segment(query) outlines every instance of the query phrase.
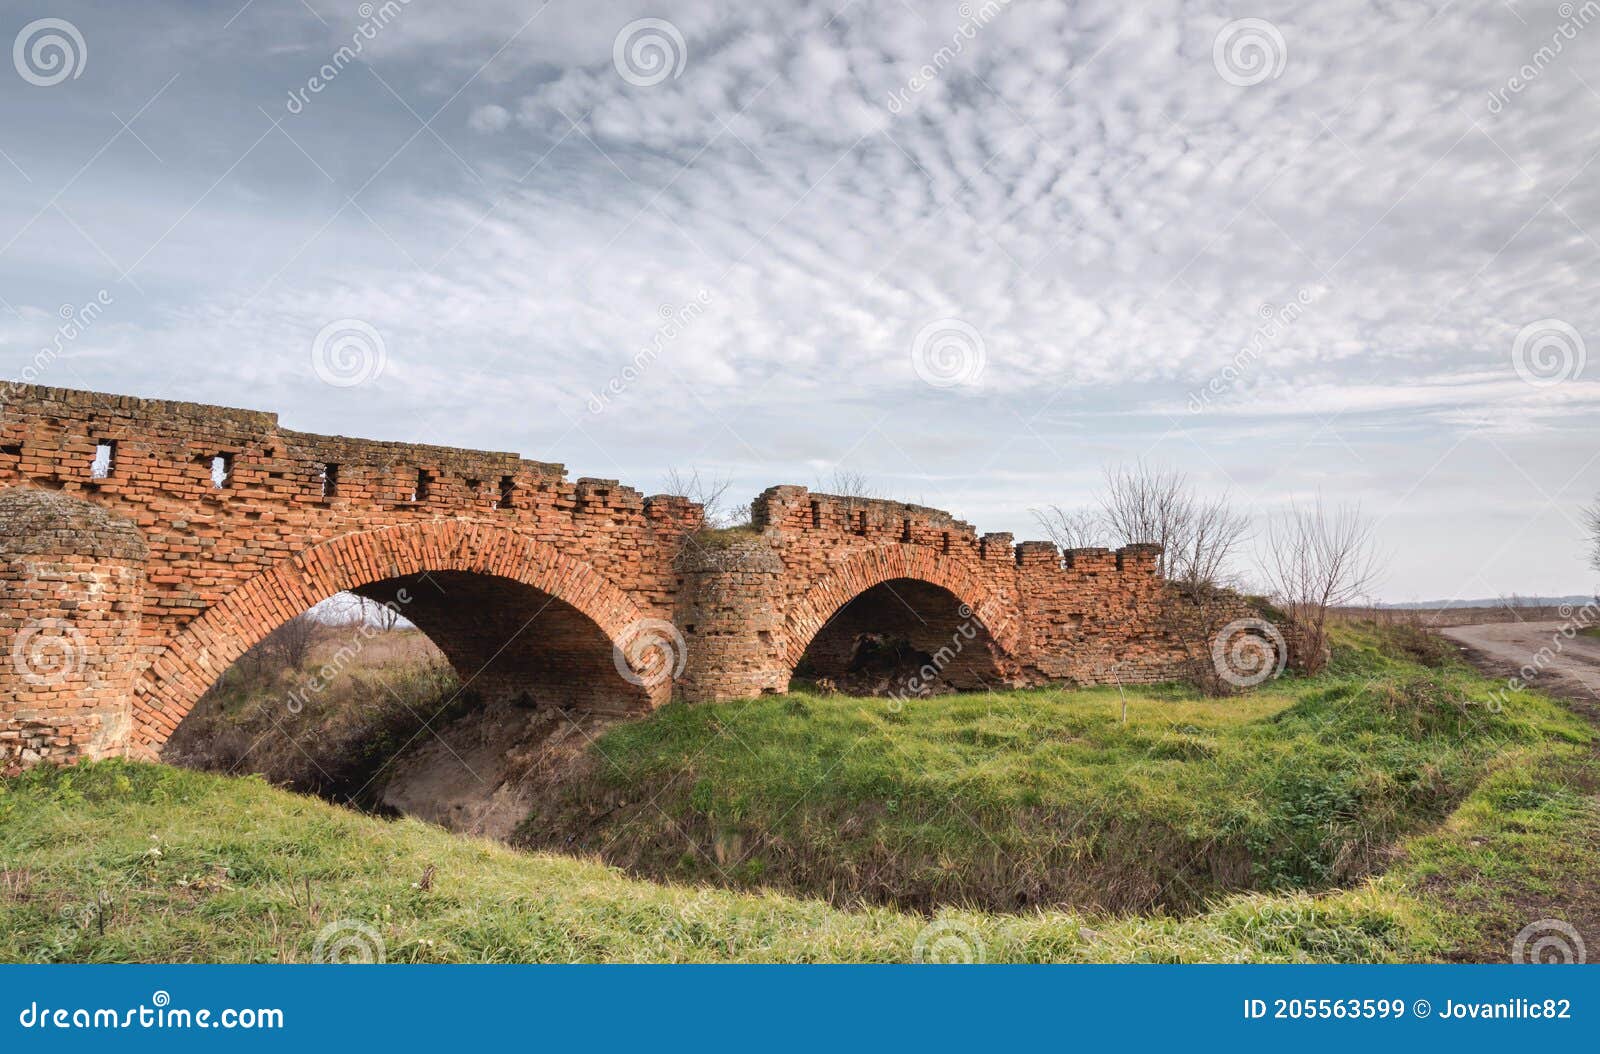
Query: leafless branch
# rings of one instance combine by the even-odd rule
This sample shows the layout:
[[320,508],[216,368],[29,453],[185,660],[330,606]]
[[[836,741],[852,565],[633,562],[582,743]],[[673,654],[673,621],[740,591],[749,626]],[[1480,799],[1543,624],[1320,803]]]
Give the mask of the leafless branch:
[[1106,470],[1099,520],[1105,532],[1119,544],[1147,543],[1161,546],[1160,573],[1172,580],[1193,585],[1223,585],[1230,575],[1231,565],[1249,532],[1249,516],[1233,508],[1227,494],[1211,500],[1202,498],[1184,474],[1140,462]]
[[667,472],[666,489],[668,493],[687,498],[703,507],[705,526],[716,529],[740,526],[750,522],[750,507],[736,505],[728,496],[733,483],[728,477],[708,474],[703,477],[698,469],[683,471],[673,467]]
[[868,476],[863,473],[836,467],[827,481],[818,481],[813,489],[820,493],[847,499],[845,508],[853,509],[858,502],[882,499],[886,497],[883,491],[871,482]]
[[1589,562],[1592,569],[1600,572],[1600,497],[1584,510],[1584,525],[1589,534]]
[[1293,506],[1270,523],[1261,569],[1272,594],[1301,638],[1301,665],[1313,673],[1320,665],[1327,648],[1326,625],[1329,609],[1346,605],[1370,591],[1378,576],[1379,566],[1374,528],[1356,506],[1327,507],[1320,498],[1311,506]]
[[1053,505],[1046,508],[1030,510],[1035,520],[1046,533],[1047,537],[1063,550],[1096,547],[1104,547],[1106,543],[1106,526],[1102,517],[1097,511],[1090,509],[1069,509]]

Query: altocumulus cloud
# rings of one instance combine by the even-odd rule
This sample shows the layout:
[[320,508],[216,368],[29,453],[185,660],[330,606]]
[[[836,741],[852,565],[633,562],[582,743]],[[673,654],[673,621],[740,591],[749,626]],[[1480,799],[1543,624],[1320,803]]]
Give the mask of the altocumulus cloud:
[[[1264,509],[1311,490],[1361,499],[1383,516],[1391,550],[1422,552],[1430,525],[1489,500],[1556,509],[1526,528],[1543,556],[1518,556],[1479,590],[1571,590],[1577,552],[1563,511],[1596,485],[1581,441],[1600,402],[1600,362],[1554,385],[1527,384],[1514,367],[1512,346],[1530,321],[1559,318],[1600,350],[1596,287],[1600,193],[1590,165],[1600,147],[1600,32],[1572,14],[1485,2],[1276,4],[1042,2],[858,5],[760,2],[408,5],[295,121],[273,129],[274,106],[350,34],[358,17],[259,1],[248,9],[173,8],[168,33],[106,5],[74,16],[93,57],[70,85],[7,92],[3,108],[22,130],[4,165],[7,293],[0,328],[19,362],[58,306],[117,282],[117,310],[63,355],[57,383],[273,406],[295,426],[508,447],[649,487],[669,463],[711,465],[750,490],[781,479],[810,483],[839,463],[868,472],[905,497],[951,506],[986,527],[1028,533],[1029,505],[1081,500],[1102,460],[1145,455],[1178,464]],[[322,326],[349,317],[374,326],[388,349],[383,375],[350,392],[317,383],[305,349]],[[971,327],[984,359],[973,384],[930,386],[913,367],[916,335],[943,319]],[[642,18],[670,23],[681,72],[644,85],[618,74],[617,34]],[[1219,70],[1219,36],[1245,15],[1270,25],[1261,75]],[[1467,590],[1459,575],[1403,560],[1391,593]],[[649,346],[652,365],[600,415],[584,402]],[[1484,564],[1504,532],[1466,524],[1448,556]],[[657,330],[704,289],[707,307],[663,344]],[[110,137],[117,138],[57,202],[48,199]],[[125,134],[116,125],[178,74]],[[1504,485],[1471,484],[1467,463]],[[1538,76],[1503,90],[1531,62]]]

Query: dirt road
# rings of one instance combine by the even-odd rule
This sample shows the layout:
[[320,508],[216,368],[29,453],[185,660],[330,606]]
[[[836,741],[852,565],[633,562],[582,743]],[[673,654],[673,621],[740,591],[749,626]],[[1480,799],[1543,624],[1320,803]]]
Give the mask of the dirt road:
[[1565,636],[1562,630],[1575,624],[1570,620],[1566,622],[1553,621],[1500,623],[1446,628],[1440,633],[1468,649],[1481,667],[1498,676],[1519,677],[1530,686],[1568,700],[1592,718],[1600,719],[1600,638],[1581,635]]

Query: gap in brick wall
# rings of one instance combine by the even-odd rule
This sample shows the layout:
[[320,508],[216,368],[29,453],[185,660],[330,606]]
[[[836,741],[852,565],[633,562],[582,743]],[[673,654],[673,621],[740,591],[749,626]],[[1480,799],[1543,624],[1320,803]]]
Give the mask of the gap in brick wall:
[[224,489],[228,484],[232,474],[232,456],[227,454],[217,454],[212,457],[210,463],[210,478],[214,489]]
[[110,477],[114,468],[115,452],[115,440],[103,440],[96,443],[95,454],[91,466],[91,479],[105,479]]

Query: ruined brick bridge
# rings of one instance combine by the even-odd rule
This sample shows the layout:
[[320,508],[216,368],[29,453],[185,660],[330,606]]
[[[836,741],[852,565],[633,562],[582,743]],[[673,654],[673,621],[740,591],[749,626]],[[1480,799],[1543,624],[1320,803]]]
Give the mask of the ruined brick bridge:
[[234,660],[288,619],[343,590],[394,605],[439,646],[466,686],[486,699],[523,697],[537,705],[630,712],[648,710],[673,698],[716,700],[785,691],[797,666],[816,676],[845,675],[866,640],[903,641],[930,661],[898,691],[914,696],[935,682],[963,689],[1047,683],[1151,682],[1181,676],[1198,654],[1178,596],[1159,576],[1154,546],[1058,551],[1054,545],[983,534],[938,509],[818,494],[797,486],[771,487],[754,500],[749,529],[706,531],[701,507],[679,496],[645,497],[611,479],[567,479],[562,466],[495,453],[307,434],[281,428],[275,414],[26,385],[0,387],[0,769],[44,759],[156,754],[198,699]]

